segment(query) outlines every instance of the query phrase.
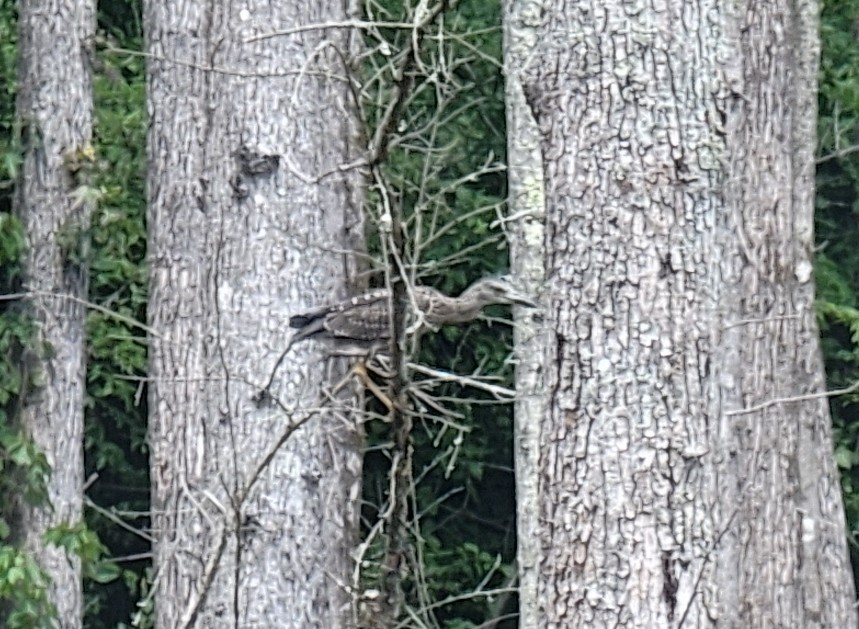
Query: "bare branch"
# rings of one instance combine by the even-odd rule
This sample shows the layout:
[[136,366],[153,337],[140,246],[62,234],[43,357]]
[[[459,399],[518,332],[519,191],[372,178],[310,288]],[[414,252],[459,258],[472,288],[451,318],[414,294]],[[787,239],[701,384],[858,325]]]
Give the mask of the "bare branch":
[[250,37],[244,39],[245,43],[255,42],[278,37],[283,37],[315,30],[338,29],[351,29],[374,30],[381,28],[400,29],[414,29],[416,24],[408,22],[398,22],[350,20],[343,21],[335,21],[309,24],[287,29]]
[[816,159],[815,162],[818,165],[825,163],[832,160],[841,158],[859,151],[859,144],[855,144],[848,147],[831,152]]
[[23,291],[25,292],[12,293],[0,295],[0,301],[5,301],[18,300],[35,297],[63,299],[83,305],[87,308],[101,313],[113,319],[137,328],[144,331],[151,336],[161,339],[165,339],[165,337],[154,329],[130,317],[118,313],[93,302],[79,298],[71,294],[65,293],[55,293],[44,291]]
[[515,398],[515,391],[505,387],[494,385],[472,378],[438,370],[414,363],[409,363],[408,368],[418,373],[431,376],[442,381],[453,382],[485,391],[496,397],[496,399],[509,401]]
[[726,416],[730,417],[740,415],[753,413],[781,404],[806,401],[824,398],[835,397],[851,393],[859,389],[859,380],[847,387],[834,390],[788,397],[776,398],[763,402],[754,406],[726,412]]

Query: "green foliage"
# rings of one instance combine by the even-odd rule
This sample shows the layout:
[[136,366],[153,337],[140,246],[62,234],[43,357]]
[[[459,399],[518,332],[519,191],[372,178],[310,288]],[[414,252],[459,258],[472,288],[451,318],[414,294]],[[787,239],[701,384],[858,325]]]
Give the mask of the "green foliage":
[[[409,262],[418,266],[420,278],[442,289],[455,292],[480,276],[505,269],[507,263],[502,231],[495,222],[506,193],[502,162],[506,151],[503,96],[504,84],[500,66],[501,50],[500,3],[465,0],[444,15],[445,38],[426,37],[423,43],[420,65],[430,74],[417,73],[414,90],[402,115],[401,136],[396,138],[383,169],[385,178],[395,190],[408,230],[406,257]],[[411,33],[400,29],[379,29],[394,51],[411,47]],[[400,0],[390,0],[380,5],[385,9],[384,19],[411,19]],[[365,113],[371,127],[375,127],[388,102],[382,100],[382,106],[368,106]],[[374,69],[391,61],[382,53],[368,71],[367,79],[376,75]],[[383,96],[388,94],[391,79],[387,77],[376,87]],[[378,40],[368,37],[368,46],[378,46]]]
[[7,266],[7,270],[3,273],[4,290],[10,290],[19,277],[20,269],[17,263],[24,251],[25,241],[22,224],[18,218],[8,213],[0,213],[0,265]]
[[0,535],[0,605],[5,606],[4,627],[11,629],[30,629],[53,628],[56,610],[47,597],[48,580],[45,574],[31,557],[17,548],[4,542],[4,536]]
[[79,557],[81,561],[82,571],[85,578],[90,579],[98,583],[108,583],[117,579],[120,574],[118,567],[113,562],[104,559],[108,549],[100,541],[98,535],[83,523],[78,523],[74,525],[64,524],[53,527],[46,533],[46,541]]
[[[417,281],[455,295],[478,277],[504,272],[508,265],[505,238],[498,220],[507,193],[503,163],[506,147],[501,50],[500,6],[498,1],[464,0],[444,15],[445,36],[424,38],[412,92],[395,131],[395,138],[382,170],[395,205],[401,206],[407,233],[405,241],[405,263],[416,269]],[[428,595],[430,602],[473,591],[490,573],[488,587],[500,585],[515,558],[515,514],[512,442],[512,409],[482,392],[451,383],[434,390],[449,409],[461,414],[466,433],[442,425],[431,411],[416,425],[412,435],[414,446],[415,510],[420,513],[420,538],[423,580],[408,582],[407,601],[419,610]],[[423,339],[419,361],[458,374],[480,373],[499,378],[498,384],[512,385],[512,370],[507,361],[512,343],[512,328],[500,323],[477,322],[466,327],[452,326]],[[454,601],[432,613],[443,626],[464,627],[485,622],[495,614],[485,596]],[[365,463],[365,495],[368,505],[383,504],[389,460],[382,450],[371,448]],[[382,95],[364,113],[374,129],[387,105],[391,80],[388,75],[378,84],[370,84]],[[400,0],[373,3],[373,15],[384,20],[412,20]],[[399,29],[379,29],[388,44],[382,52],[406,50],[412,46],[411,32]],[[379,54],[367,69],[367,78],[386,75],[380,68],[398,55]],[[369,425],[371,443],[388,443],[387,427]],[[488,314],[510,320],[510,310],[502,308]],[[378,38],[367,35],[368,47],[378,47]],[[373,523],[377,514],[368,506],[367,521]],[[377,244],[376,234],[371,234],[371,249]]]
[[[470,541],[454,545],[430,536],[424,540],[423,550],[427,558],[424,577],[431,599],[437,601],[462,597],[464,593],[477,591],[479,589],[493,589],[509,581],[510,573],[516,569],[509,564],[501,567],[501,557],[492,555],[484,551],[476,542]],[[487,619],[486,605],[489,599],[476,594],[440,607],[435,615],[444,627],[472,627]]]
[[[96,109],[94,145],[77,155],[66,156],[66,166],[76,183],[75,198],[96,205],[92,225],[68,224],[59,230],[67,264],[91,268],[91,300],[121,315],[124,319],[91,311],[88,316],[89,356],[86,440],[87,475],[99,474],[89,493],[97,505],[148,512],[148,470],[144,446],[145,412],[139,378],[145,374],[146,353],[140,330],[130,322],[144,318],[146,289],[143,174],[145,142],[145,116],[142,57],[103,58],[94,77]],[[46,579],[38,566],[12,543],[8,508],[14,499],[37,503],[46,500],[45,484],[49,470],[46,459],[13,424],[20,398],[39,384],[38,349],[32,348],[32,325],[10,301],[0,302],[0,496],[0,599],[6,627],[48,627],[54,611],[45,594]],[[132,616],[138,596],[147,589],[145,560],[130,562],[123,571],[104,557],[108,554],[144,554],[149,546],[97,511],[87,513],[90,528],[81,523],[56,527],[48,535],[48,540],[80,556],[86,582],[86,627],[115,627]],[[14,121],[16,23],[13,0],[0,0],[0,243],[0,291],[7,294],[20,291],[20,260],[26,243],[20,221],[10,213],[13,190],[21,162],[20,142]],[[141,48],[140,2],[102,3],[101,26],[125,47]],[[131,523],[144,526],[147,520],[139,518]],[[80,246],[89,240],[90,251]]]
[[32,505],[46,504],[48,499],[46,485],[47,480],[50,474],[50,467],[44,453],[39,450],[28,437],[15,430],[13,426],[8,426],[0,435],[0,471],[3,475],[0,487],[4,496],[11,496],[15,495]]
[[[100,54],[100,69],[94,78],[95,119],[93,144],[96,154],[91,184],[100,194],[90,229],[90,300],[111,312],[90,310],[87,320],[88,346],[86,435],[85,440],[86,474],[98,476],[87,494],[100,509],[87,511],[87,522],[103,542],[110,556],[134,556],[138,559],[123,563],[123,569],[100,560],[85,585],[87,600],[85,625],[95,629],[127,623],[135,612],[138,599],[146,589],[149,545],[143,538],[116,524],[120,516],[132,527],[148,527],[149,477],[146,444],[146,410],[145,380],[147,359],[145,334],[135,322],[144,321],[147,291],[145,209],[145,167],[146,125],[143,57],[117,54]],[[138,50],[142,47],[139,16],[140,2],[114,2],[101,7],[100,26],[123,48]]]
[[[17,80],[16,72],[17,58],[17,20],[14,0],[0,0],[0,212],[11,212],[11,197],[9,192],[16,178],[21,162],[22,153],[14,131],[15,99]],[[0,244],[5,239],[0,236]],[[0,235],[5,236],[5,230]]]
[[[40,350],[35,346],[32,321],[20,311],[15,301],[0,301],[0,606],[4,626],[11,628],[50,627],[56,615],[54,607],[47,597],[47,577],[31,556],[19,547],[12,528],[15,506],[23,501],[30,504],[44,504],[47,499],[46,482],[51,471],[46,458],[21,431],[15,421],[22,399],[39,384],[41,377],[37,367]],[[26,243],[23,227],[20,220],[11,214],[12,194],[21,161],[20,145],[15,134],[14,109],[16,82],[16,44],[17,36],[15,6],[11,0],[0,0],[0,294],[10,294],[20,291],[22,258]]]
[[[816,221],[819,249],[816,264],[816,276],[818,291],[818,314],[829,388],[843,388],[859,380],[859,312],[856,308],[859,288],[859,249],[854,245],[859,239],[859,152],[854,152],[859,140],[859,45],[856,34],[856,25],[859,21],[859,1],[824,0],[821,25],[822,49],[819,100],[819,153],[822,157],[817,174],[818,189]],[[856,539],[859,526],[859,391],[831,399],[835,445],[835,459],[842,476],[842,487],[854,565],[854,573],[859,577],[859,544]]]

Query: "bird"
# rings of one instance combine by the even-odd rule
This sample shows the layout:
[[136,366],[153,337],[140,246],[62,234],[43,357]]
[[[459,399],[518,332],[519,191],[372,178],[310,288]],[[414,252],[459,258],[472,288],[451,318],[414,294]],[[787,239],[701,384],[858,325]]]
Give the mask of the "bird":
[[[289,326],[297,330],[289,345],[311,338],[332,340],[335,346],[376,346],[390,341],[390,321],[389,312],[390,290],[378,289],[338,302],[322,306],[290,317]],[[447,324],[460,324],[475,320],[486,306],[498,304],[516,304],[533,308],[537,305],[524,294],[518,291],[507,277],[487,277],[474,282],[457,297],[450,297],[429,286],[414,286],[413,291],[414,303],[427,327],[438,328]]]
[[[257,400],[265,397],[273,381],[275,373],[292,347],[296,344],[308,339],[316,339],[328,342],[334,353],[356,355],[384,351],[390,341],[391,335],[390,319],[391,293],[388,288],[374,290],[340,301],[323,305],[290,317],[289,327],[296,330],[274,367],[267,386],[257,396]],[[477,318],[486,306],[500,304],[514,304],[536,309],[537,304],[526,294],[518,290],[507,276],[491,276],[477,280],[456,297],[448,296],[432,287],[419,285],[412,288],[409,301],[419,310],[418,321],[430,328],[437,329],[444,325],[467,323]]]

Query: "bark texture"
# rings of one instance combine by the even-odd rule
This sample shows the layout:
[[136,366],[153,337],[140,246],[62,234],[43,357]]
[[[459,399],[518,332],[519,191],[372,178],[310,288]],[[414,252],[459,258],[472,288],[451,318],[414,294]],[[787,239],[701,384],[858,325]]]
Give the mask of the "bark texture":
[[[542,295],[545,286],[544,243],[545,200],[539,129],[526,102],[519,70],[526,67],[535,49],[540,21],[540,2],[532,1],[506,3],[504,15],[504,43],[505,93],[508,145],[508,213],[511,254],[511,272],[529,295]],[[514,413],[514,425],[517,510],[517,557],[520,601],[519,622],[522,627],[540,627],[537,589],[540,551],[537,515],[539,466],[539,428],[547,410],[545,391],[545,335],[542,331],[542,313],[533,309],[517,309],[515,313],[514,343],[516,350],[516,399]]]
[[17,114],[22,127],[25,151],[15,203],[26,229],[25,288],[33,293],[27,304],[37,324],[37,341],[46,351],[36,367],[44,384],[24,397],[19,419],[25,431],[44,452],[53,471],[47,485],[49,507],[20,506],[17,517],[18,534],[50,577],[49,598],[57,606],[59,627],[81,627],[83,613],[81,571],[78,558],[44,543],[43,535],[51,526],[76,524],[82,519],[83,470],[83,428],[85,385],[85,348],[86,250],[90,208],[74,193],[83,182],[81,169],[91,151],[92,111],[92,81],[88,53],[95,30],[95,3],[88,0],[52,0],[48,2],[18,2],[19,56]]
[[[150,436],[158,627],[347,627],[353,625],[349,592],[360,491],[360,442],[353,418],[330,407],[311,417],[311,409],[320,407],[322,387],[343,374],[342,367],[325,362],[323,348],[311,340],[295,347],[282,368],[271,392],[292,412],[252,402],[288,340],[288,315],[348,293],[353,262],[351,253],[363,241],[360,222],[361,178],[351,167],[358,125],[346,68],[357,41],[351,30],[311,28],[255,42],[245,41],[252,36],[353,17],[342,2],[214,2],[191,0],[146,3],[150,129],[149,144],[150,324],[157,334],[151,341]],[[266,456],[289,427],[307,419],[260,472]]]
[[818,47],[816,3],[807,1],[587,2],[543,1],[536,47],[522,74],[526,97],[540,126],[546,179],[547,225],[549,412],[540,426],[539,535],[541,550],[537,589],[542,627],[856,627],[839,483],[833,461],[828,407],[825,398],[785,399],[825,391],[813,310],[813,158]]

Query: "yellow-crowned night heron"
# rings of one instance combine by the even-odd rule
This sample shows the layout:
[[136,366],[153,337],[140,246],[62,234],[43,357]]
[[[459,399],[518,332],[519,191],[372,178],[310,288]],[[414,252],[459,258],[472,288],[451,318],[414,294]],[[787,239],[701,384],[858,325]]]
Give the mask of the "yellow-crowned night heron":
[[[264,397],[272,383],[275,373],[292,346],[305,339],[314,338],[328,341],[333,353],[350,354],[384,351],[390,339],[390,292],[386,289],[378,289],[336,303],[325,305],[291,317],[288,325],[296,330],[287,347],[275,365],[268,384],[258,397]],[[476,281],[457,297],[450,297],[433,288],[426,286],[415,286],[411,294],[423,323],[432,328],[448,324],[458,324],[475,320],[486,306],[498,304],[515,304],[531,307],[537,306],[530,298],[516,289],[506,277],[489,277]]]

